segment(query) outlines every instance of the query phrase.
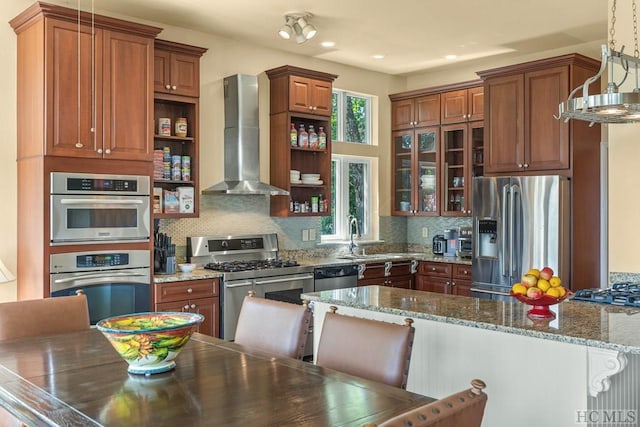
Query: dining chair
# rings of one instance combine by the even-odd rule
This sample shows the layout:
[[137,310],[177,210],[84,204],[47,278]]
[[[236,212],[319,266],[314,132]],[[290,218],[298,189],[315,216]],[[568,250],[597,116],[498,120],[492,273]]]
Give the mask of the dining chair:
[[[0,341],[20,338],[54,334],[77,331],[90,328],[87,298],[83,291],[77,291],[76,295],[72,296],[16,301],[0,303]],[[26,425],[13,416],[8,410],[0,407],[0,427],[26,427]]]
[[319,341],[315,363],[320,366],[329,368],[356,376],[402,388],[406,387],[415,329],[412,325],[413,319],[405,319],[404,325],[343,315],[336,313],[337,307],[331,305],[330,310],[325,316]]
[[311,319],[311,311],[308,306],[308,302],[304,300],[302,305],[256,297],[254,292],[250,291],[243,301],[238,320],[234,341],[250,349],[258,350],[275,356],[302,359],[304,352],[306,341]]
[[487,395],[483,390],[487,385],[481,380],[475,379],[471,381],[472,387],[414,409],[385,421],[377,425],[368,423],[365,427],[459,427],[480,427],[481,425],[487,400]]
[[90,328],[87,298],[83,291],[78,291],[77,295],[71,296],[16,301],[0,303],[0,340],[4,340],[77,331]]

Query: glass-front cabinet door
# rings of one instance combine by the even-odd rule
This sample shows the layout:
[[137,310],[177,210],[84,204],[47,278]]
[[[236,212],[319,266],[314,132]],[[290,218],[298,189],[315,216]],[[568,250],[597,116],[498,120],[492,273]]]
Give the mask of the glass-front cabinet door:
[[393,215],[419,215],[434,216],[439,214],[439,171],[438,160],[439,154],[438,127],[431,127],[412,130],[392,132],[393,143]]
[[442,183],[443,192],[442,201],[443,206],[442,211],[442,216],[464,216],[466,212],[467,193],[466,189],[471,183],[465,178],[468,161],[468,151],[467,137],[468,127],[466,123],[462,123],[442,127]]
[[439,174],[438,155],[439,150],[438,135],[438,127],[416,130],[416,145],[415,156],[416,160],[415,187],[416,188],[415,197],[416,215],[431,216],[438,215],[440,209],[439,202],[439,182],[438,178]]
[[414,142],[414,130],[407,130],[405,131],[397,131],[392,133],[392,149],[393,174],[392,178],[393,182],[393,214],[398,215],[411,215],[413,210],[412,201],[413,186],[412,175],[413,154]]

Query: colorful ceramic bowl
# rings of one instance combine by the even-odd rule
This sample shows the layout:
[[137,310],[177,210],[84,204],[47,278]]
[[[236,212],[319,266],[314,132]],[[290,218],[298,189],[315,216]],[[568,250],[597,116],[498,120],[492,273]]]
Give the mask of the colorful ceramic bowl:
[[121,357],[129,364],[128,373],[149,375],[168,371],[173,369],[176,365],[174,360],[187,342],[200,323],[204,321],[204,316],[195,313],[175,312],[148,312],[117,316],[101,320],[96,325],[97,329],[101,331]]

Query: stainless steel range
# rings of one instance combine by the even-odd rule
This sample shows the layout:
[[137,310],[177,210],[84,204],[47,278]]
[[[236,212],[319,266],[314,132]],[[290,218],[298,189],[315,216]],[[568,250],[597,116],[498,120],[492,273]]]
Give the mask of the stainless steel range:
[[313,266],[301,266],[295,260],[279,259],[277,234],[260,234],[258,235],[228,236],[200,236],[187,238],[187,255],[188,261],[205,268],[223,273],[222,284],[220,318],[222,339],[234,340],[239,313],[243,299],[251,289],[259,297],[301,304],[300,294],[314,291]]

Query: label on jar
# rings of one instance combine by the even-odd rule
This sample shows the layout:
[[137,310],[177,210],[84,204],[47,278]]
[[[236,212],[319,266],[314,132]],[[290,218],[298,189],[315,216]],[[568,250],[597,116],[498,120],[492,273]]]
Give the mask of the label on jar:
[[171,119],[169,118],[159,118],[158,121],[158,134],[164,136],[170,136],[171,134]]

